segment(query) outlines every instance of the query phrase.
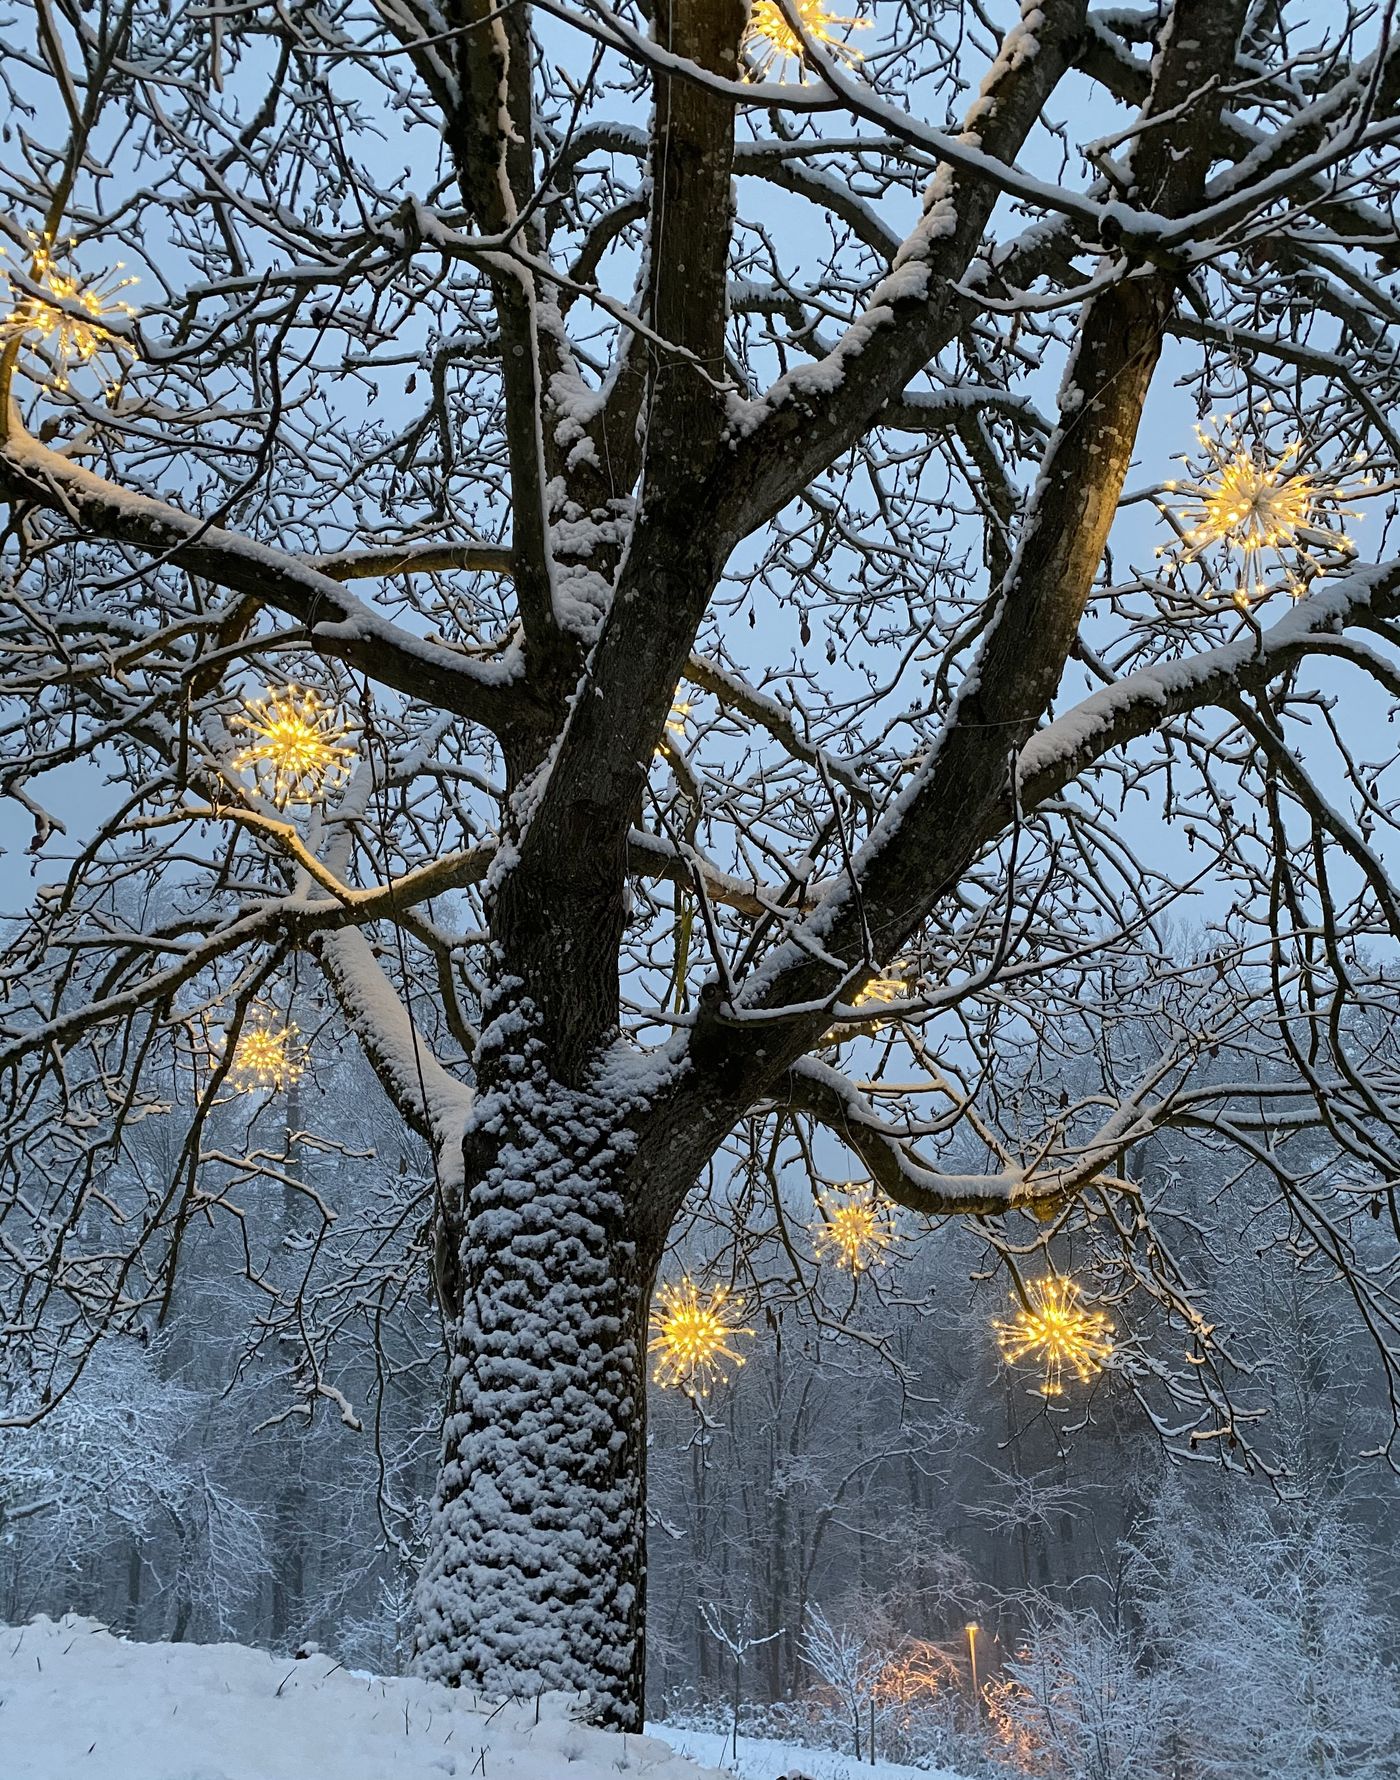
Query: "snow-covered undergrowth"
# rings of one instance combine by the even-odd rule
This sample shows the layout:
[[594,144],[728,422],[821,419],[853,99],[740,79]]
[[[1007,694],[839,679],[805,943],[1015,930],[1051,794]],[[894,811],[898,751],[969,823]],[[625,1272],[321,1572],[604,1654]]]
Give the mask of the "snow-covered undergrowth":
[[377,1677],[347,1670],[323,1654],[296,1661],[238,1645],[146,1644],[125,1641],[91,1620],[70,1616],[56,1622],[42,1617],[23,1627],[0,1627],[0,1776],[7,1780],[356,1780],[720,1780],[715,1765],[748,1780],[858,1780],[957,1780],[890,1764],[856,1765],[849,1757],[741,1736],[737,1771],[725,1760],[722,1735],[658,1729],[648,1736],[618,1735],[578,1723],[562,1698],[479,1708],[471,1694],[416,1679]]
[[961,1780],[952,1770],[919,1768],[878,1759],[874,1766],[849,1754],[739,1734],[737,1766],[733,1760],[730,1739],[725,1733],[675,1729],[654,1725],[652,1734],[667,1739],[676,1749],[700,1762],[731,1771],[741,1780],[780,1780],[800,1776],[802,1780]]

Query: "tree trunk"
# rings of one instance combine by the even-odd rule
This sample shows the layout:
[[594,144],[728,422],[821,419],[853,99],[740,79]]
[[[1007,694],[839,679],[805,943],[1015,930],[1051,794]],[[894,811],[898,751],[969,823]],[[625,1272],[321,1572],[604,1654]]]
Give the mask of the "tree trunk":
[[419,1600],[418,1671],[494,1695],[533,1696],[545,1688],[588,1693],[592,1717],[619,1728],[637,1728],[642,1721],[644,1682],[646,1316],[658,1253],[656,1242],[639,1240],[628,1171],[634,1160],[626,1092],[571,1089],[549,1079],[532,1047],[517,1036],[509,1057],[497,1056],[498,1083],[480,1097],[466,1139],[464,1204],[454,1265],[441,1268],[451,1292],[451,1369],[441,1471]]

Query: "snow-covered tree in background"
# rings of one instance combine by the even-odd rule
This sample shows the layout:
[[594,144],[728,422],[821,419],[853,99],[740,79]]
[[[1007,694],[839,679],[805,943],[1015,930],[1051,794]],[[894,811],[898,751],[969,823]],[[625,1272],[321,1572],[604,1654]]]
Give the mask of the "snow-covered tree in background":
[[209,1413],[203,1395],[161,1376],[155,1354],[131,1341],[113,1341],[97,1356],[84,1377],[82,1390],[70,1394],[36,1426],[0,1439],[0,1545],[24,1527],[31,1558],[27,1588],[3,1602],[3,1610],[12,1619],[52,1607],[95,1548],[119,1531],[136,1550],[138,1538],[161,1539],[169,1559],[154,1580],[174,1603],[172,1632],[180,1640],[196,1625],[210,1636],[231,1635],[237,1612],[266,1575],[269,1557],[257,1505],[230,1489],[228,1458],[219,1466],[216,1442],[191,1440],[192,1425]]
[[863,1746],[869,1751],[867,1726],[871,1724],[882,1672],[893,1654],[888,1641],[871,1635],[869,1628],[850,1621],[834,1625],[822,1608],[811,1609],[799,1645],[802,1659],[830,1695],[836,1717],[851,1740],[854,1757],[860,1760]]
[[1180,1490],[1168,1488],[1144,1531],[1146,1569],[1140,1579],[1149,1633],[1158,1649],[1164,1683],[1156,1703],[1158,1728],[1169,1728],[1188,1771],[1209,1780],[1258,1771],[1289,1780],[1342,1774],[1353,1780],[1382,1780],[1400,1758],[1400,1671],[1384,1654],[1391,1627],[1367,1600],[1374,1556],[1356,1527],[1346,1527],[1332,1505],[1285,1502],[1272,1513],[1261,1498],[1231,1497],[1223,1525],[1205,1525],[1185,1505]]
[[[586,1687],[605,1718],[636,1723],[644,1676],[644,1408],[648,1301],[688,1200],[719,1276],[741,1276],[759,1202],[787,1258],[768,1295],[829,1291],[835,1265],[786,1221],[777,1180],[801,1168],[821,1209],[855,1175],[917,1224],[966,1217],[1019,1276],[1053,1250],[1143,1331],[1143,1389],[1182,1441],[1242,1454],[1227,1341],[1177,1250],[1199,1235],[1129,1164],[1156,1131],[1188,1126],[1287,1210],[1278,1238],[1341,1274],[1384,1367],[1394,1370],[1397,1140],[1393,747],[1374,719],[1400,691],[1400,563],[1386,556],[1385,496],[1394,475],[1397,47],[1384,8],[1174,0],[1149,12],[876,3],[857,67],[822,32],[755,43],[743,2],[337,0],[293,10],[38,0],[5,25],[7,308],[0,344],[0,494],[9,506],[0,633],[0,787],[29,821],[44,882],[6,938],[0,1268],[10,1419],[39,1419],[101,1340],[167,1318],[191,1253],[219,1238],[256,1299],[252,1345],[296,1344],[299,1402],[362,1423],[335,1359],[342,1337],[373,1341],[432,1275],[448,1351],[445,1424],[417,1643],[426,1673],[496,1691]],[[286,1092],[318,1056],[299,997],[317,971],[429,1165],[401,1164],[343,1225],[335,1179],[290,1111],[278,1143],[229,1143],[231,1088]],[[1165,486],[1193,411],[1243,414],[1240,452],[1184,492]],[[157,1120],[171,1133],[161,1170],[126,1167],[132,1135]],[[1339,526],[1355,490],[1368,509],[1363,567]],[[275,1243],[248,1212],[281,1192]],[[1178,939],[1199,892],[1203,938]]]
[[1063,1780],[1129,1780],[1159,1772],[1168,1737],[1170,1689],[1164,1674],[1146,1672],[1131,1638],[1091,1613],[1052,1609],[1031,1627],[1025,1647],[1006,1665],[1006,1674],[991,1688],[989,1704],[1008,1747],[1037,1772]]

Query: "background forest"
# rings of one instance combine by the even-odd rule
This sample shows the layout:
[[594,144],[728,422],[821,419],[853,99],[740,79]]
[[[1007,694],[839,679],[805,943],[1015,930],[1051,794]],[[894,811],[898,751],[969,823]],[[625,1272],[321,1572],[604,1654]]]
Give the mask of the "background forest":
[[[895,1225],[884,1263],[857,1274],[814,1265],[811,1191],[769,1143],[716,1201],[697,1197],[665,1272],[727,1270],[743,1300],[742,1364],[705,1399],[653,1385],[651,1411],[652,1716],[699,1727],[732,1726],[737,1678],[741,1727],[881,1755],[1064,1776],[1392,1775],[1400,1737],[1397,1484],[1383,1456],[1392,1409],[1341,1279],[1301,1246],[1291,1267],[1258,1263],[1291,1239],[1270,1194],[1233,1166],[1235,1216],[1222,1223],[1217,1208],[1228,1157],[1205,1137],[1158,1135],[1131,1158],[1180,1278],[1215,1314],[1235,1425],[1250,1428],[1250,1452],[1182,1443],[1154,1382],[1182,1353],[1182,1331],[1133,1303],[1105,1371],[1048,1399],[1033,1366],[1004,1365],[995,1335],[1007,1288],[975,1224]],[[395,1118],[333,1014],[306,990],[297,998],[307,1070],[286,1092],[228,1095],[208,1136],[244,1214],[197,1229],[164,1328],[103,1346],[71,1396],[34,1429],[0,1431],[0,1620],[76,1610],[144,1639],[238,1640],[290,1652],[313,1642],[354,1666],[402,1670],[439,1434],[440,1327],[424,1264],[388,1281],[381,1260],[392,1234],[422,1223],[433,1192],[429,1156]],[[132,1129],[105,1189],[117,1202],[169,1168],[176,1121],[155,1117]],[[281,1322],[290,1305],[336,1336],[336,1368],[307,1388],[305,1342]],[[1125,1051],[1151,1037],[1127,1021],[1109,1038]],[[1094,1262],[1069,1241],[1056,1259],[1066,1271]],[[971,1622],[979,1670],[975,1695],[968,1660]]]

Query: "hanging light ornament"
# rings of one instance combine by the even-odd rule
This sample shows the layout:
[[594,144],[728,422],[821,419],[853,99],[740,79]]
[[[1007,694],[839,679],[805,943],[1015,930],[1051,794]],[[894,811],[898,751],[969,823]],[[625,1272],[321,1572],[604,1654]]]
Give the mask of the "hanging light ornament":
[[[903,977],[895,975],[876,975],[857,993],[849,1005],[854,1009],[877,1007],[906,998],[909,991],[909,984]],[[821,1042],[828,1045],[839,1044],[856,1035],[855,1030],[845,1025],[836,1025],[824,1033]],[[868,1023],[872,1031],[877,1031],[890,1022],[869,1016]]]
[[688,720],[693,709],[692,702],[681,699],[678,691],[677,697],[673,700],[665,723],[663,736],[656,750],[657,757],[664,757],[671,752],[673,744],[669,738],[673,737],[677,743],[685,740]]
[[737,1337],[751,1337],[754,1330],[737,1324],[744,1300],[720,1284],[703,1296],[689,1276],[679,1281],[661,1284],[651,1315],[652,1336],[647,1351],[658,1355],[652,1379],[664,1387],[678,1387],[692,1397],[707,1397],[715,1382],[728,1383],[728,1366],[742,1367],[745,1359],[731,1344]]
[[[136,356],[135,348],[109,325],[115,320],[135,317],[137,310],[118,295],[138,282],[134,276],[121,277],[122,265],[87,280],[54,266],[54,242],[31,233],[32,253],[26,282],[38,291],[24,289],[6,266],[0,264],[0,276],[10,291],[11,307],[0,321],[0,334],[9,338],[38,339],[53,368],[52,386],[60,391],[69,388],[69,370],[85,366],[107,353],[128,361]],[[65,245],[70,248],[77,244],[72,237]],[[8,257],[0,246],[0,260]]]
[[1047,1398],[1064,1394],[1066,1371],[1085,1383],[1100,1371],[1114,1350],[1111,1319],[1103,1312],[1083,1305],[1078,1284],[1054,1273],[1032,1284],[1027,1291],[1028,1304],[1017,1304],[1010,1319],[993,1321],[1001,1353],[1008,1365],[1032,1357],[1043,1369],[1043,1382],[1037,1389]]
[[818,1215],[809,1226],[818,1260],[832,1259],[840,1267],[856,1275],[873,1266],[886,1264],[899,1236],[891,1206],[869,1181],[856,1181],[833,1187],[817,1196]]
[[1195,429],[1200,452],[1181,456],[1190,478],[1165,483],[1167,494],[1186,498],[1170,510],[1181,534],[1178,545],[1158,547],[1157,555],[1173,558],[1173,570],[1214,558],[1225,581],[1230,560],[1236,561],[1234,601],[1243,608],[1257,604],[1282,587],[1295,599],[1304,596],[1313,580],[1355,557],[1355,545],[1341,522],[1357,514],[1347,503],[1373,492],[1372,480],[1354,471],[1365,455],[1324,468],[1300,468],[1304,441],[1295,437],[1274,455],[1257,425],[1230,415]]
[[749,21],[741,41],[741,51],[748,60],[750,79],[759,82],[767,80],[776,63],[782,70],[778,79],[786,81],[788,63],[795,63],[800,81],[805,54],[804,38],[822,45],[836,59],[851,67],[863,60],[861,54],[836,31],[867,28],[870,20],[833,14],[818,0],[792,0],[793,9],[801,23],[802,33],[795,31],[777,0],[754,0]]
[[324,704],[314,690],[289,685],[246,701],[243,710],[231,718],[231,727],[253,738],[233,759],[235,771],[252,771],[262,793],[280,808],[294,802],[308,804],[323,800],[346,781],[355,750],[343,741],[348,732],[337,708]]
[[280,1092],[294,1085],[305,1074],[307,1053],[295,1024],[270,1007],[256,1007],[250,1010],[238,1035],[229,1072],[230,1083],[239,1093]]

